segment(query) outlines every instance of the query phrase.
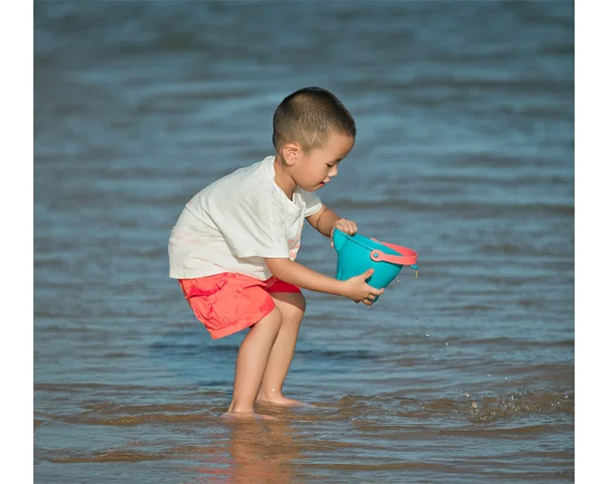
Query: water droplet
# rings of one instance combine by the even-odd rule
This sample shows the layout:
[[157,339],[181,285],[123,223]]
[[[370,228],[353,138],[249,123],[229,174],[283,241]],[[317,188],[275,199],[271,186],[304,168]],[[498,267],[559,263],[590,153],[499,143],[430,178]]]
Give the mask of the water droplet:
[[508,377],[503,378],[506,380],[508,380]]
[[448,342],[445,342],[445,346],[448,346]]
[[489,377],[490,377],[493,375],[490,373],[486,375]]
[[467,398],[471,397],[470,396],[470,395],[467,391],[465,394],[466,399]]
[[472,403],[472,407],[474,408],[478,408],[478,405],[476,401],[473,401]]
[[430,336],[430,333],[429,332],[425,332],[425,336],[428,337]]

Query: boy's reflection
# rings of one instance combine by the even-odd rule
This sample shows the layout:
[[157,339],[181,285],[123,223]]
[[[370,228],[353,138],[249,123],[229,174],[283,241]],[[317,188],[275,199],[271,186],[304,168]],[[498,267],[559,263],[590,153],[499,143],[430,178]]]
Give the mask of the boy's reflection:
[[[240,484],[275,483],[288,483],[292,481],[294,461],[301,456],[301,451],[294,439],[294,431],[284,417],[279,420],[270,422],[258,421],[231,421],[227,423],[229,433],[227,446],[219,444],[215,449],[215,466],[210,461],[201,466],[196,466],[195,473],[205,475],[200,482]],[[218,447],[222,448],[222,452],[218,454]],[[205,452],[205,457],[209,458],[209,452]]]
[[230,482],[248,484],[261,482],[284,483],[291,482],[293,461],[300,456],[300,451],[293,439],[293,430],[285,420],[280,420],[269,423],[265,422],[236,423],[232,425],[229,451],[232,457],[231,476]]

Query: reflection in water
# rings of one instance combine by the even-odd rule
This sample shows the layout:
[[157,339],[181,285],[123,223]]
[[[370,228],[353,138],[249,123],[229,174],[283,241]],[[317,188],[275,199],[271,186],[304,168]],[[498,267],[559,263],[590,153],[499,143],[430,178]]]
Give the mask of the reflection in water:
[[232,421],[227,423],[229,430],[227,443],[218,440],[217,445],[211,448],[199,447],[200,456],[206,463],[192,468],[192,472],[198,475],[196,482],[215,483],[247,484],[256,483],[287,483],[292,482],[294,461],[301,456],[300,450],[293,437],[293,429],[285,419],[271,422],[253,421]]
[[269,423],[236,423],[231,430],[230,452],[232,456],[232,477],[231,482],[238,483],[267,482],[286,483],[291,482],[294,460],[299,457],[299,450],[293,439],[293,431],[285,420]]

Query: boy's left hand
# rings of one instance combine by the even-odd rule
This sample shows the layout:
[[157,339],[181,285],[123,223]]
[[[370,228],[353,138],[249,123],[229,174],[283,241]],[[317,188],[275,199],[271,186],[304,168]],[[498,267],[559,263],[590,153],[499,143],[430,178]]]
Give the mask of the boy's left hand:
[[357,224],[353,221],[341,218],[336,221],[333,226],[330,236],[331,243],[331,247],[334,247],[333,238],[333,233],[336,228],[349,235],[354,235],[357,231]]

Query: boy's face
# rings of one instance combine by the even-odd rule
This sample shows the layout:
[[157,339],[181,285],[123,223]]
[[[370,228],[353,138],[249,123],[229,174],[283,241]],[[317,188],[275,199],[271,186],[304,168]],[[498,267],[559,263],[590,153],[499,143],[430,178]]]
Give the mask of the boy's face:
[[338,174],[338,165],[340,161],[348,155],[354,145],[354,138],[348,135],[332,132],[329,136],[325,144],[321,147],[312,149],[307,153],[301,150],[298,153],[292,169],[292,175],[294,180],[298,186],[307,191],[315,191],[321,188],[328,183],[334,177]]

